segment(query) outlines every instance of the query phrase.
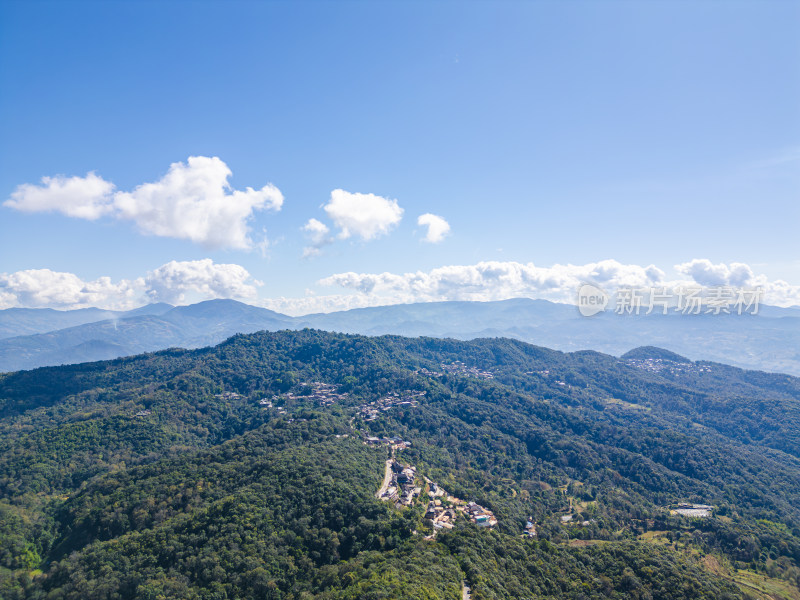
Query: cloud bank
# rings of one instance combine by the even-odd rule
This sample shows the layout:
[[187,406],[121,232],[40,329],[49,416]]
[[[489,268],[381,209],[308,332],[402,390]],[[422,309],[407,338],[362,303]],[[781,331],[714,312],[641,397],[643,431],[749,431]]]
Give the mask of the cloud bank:
[[91,307],[110,308],[132,308],[143,305],[141,292],[142,280],[125,280],[115,283],[108,277],[102,277],[92,281],[85,281],[71,273],[53,271],[49,269],[34,269],[9,273],[0,273],[0,308],[18,307],[71,309]]
[[[800,306],[800,286],[781,280],[770,280],[743,263],[714,264],[706,259],[697,259],[673,266],[680,278],[669,278],[659,267],[628,264],[607,260],[579,265],[558,265],[539,267],[531,263],[488,261],[470,265],[449,265],[430,270],[405,273],[338,273],[320,280],[319,285],[333,292],[319,295],[309,289],[304,297],[263,297],[258,293],[263,284],[238,264],[216,264],[210,259],[192,261],[171,261],[135,279],[125,279],[115,282],[106,276],[88,282],[74,274],[39,269],[0,274],[0,308],[21,307],[47,307],[65,309],[95,307],[123,310],[158,301],[181,304],[216,298],[232,298],[293,315],[402,303],[455,300],[488,301],[520,297],[536,298],[573,304],[578,287],[584,283],[594,283],[611,293],[621,288],[633,288],[729,285],[735,287],[763,287],[762,303],[778,306]],[[311,229],[324,234],[322,228]]]
[[86,177],[44,177],[40,185],[25,184],[18,186],[4,205],[23,212],[59,212],[71,217],[94,220],[106,215],[133,222],[143,234],[189,240],[211,248],[251,249],[254,242],[250,239],[248,223],[257,210],[281,210],[284,199],[279,189],[269,183],[258,190],[248,187],[244,190],[233,190],[228,181],[232,172],[222,160],[216,157],[192,156],[185,163],[177,162],[172,164],[166,174],[157,181],[140,185],[128,192],[115,191],[115,185],[90,172]]
[[488,261],[470,265],[451,265],[430,270],[407,273],[340,273],[320,280],[319,285],[344,289],[353,296],[347,302],[351,307],[359,301],[363,307],[385,304],[455,300],[472,301],[489,301],[520,297],[544,299],[556,302],[573,303],[578,287],[584,283],[593,283],[611,293],[620,288],[680,287],[697,286],[709,287],[722,285],[751,288],[760,287],[764,290],[763,303],[778,306],[800,306],[800,286],[754,274],[751,267],[743,263],[715,264],[706,259],[696,259],[673,266],[682,277],[669,279],[664,271],[654,265],[642,266],[607,260],[579,265],[555,265],[551,267],[539,267],[531,263]]
[[531,263],[488,261],[475,264],[446,266],[427,271],[400,274],[386,273],[375,274],[348,272],[333,275],[318,282],[324,286],[337,286],[363,294],[396,297],[402,302],[415,302],[453,300],[489,301],[517,297],[533,297],[562,302],[572,301],[579,285],[585,281],[592,281],[608,288],[657,285],[666,278],[664,272],[654,266],[625,265],[612,259],[584,265],[556,265],[552,267],[538,267]]
[[68,309],[95,307],[113,310],[127,310],[152,302],[165,302],[176,304],[219,298],[231,298],[254,302],[257,297],[257,288],[263,284],[256,280],[239,264],[216,264],[210,259],[193,261],[172,261],[138,278],[121,280],[115,283],[108,276],[86,282],[75,274],[44,269],[25,270],[12,273],[0,273],[0,308],[20,307]]

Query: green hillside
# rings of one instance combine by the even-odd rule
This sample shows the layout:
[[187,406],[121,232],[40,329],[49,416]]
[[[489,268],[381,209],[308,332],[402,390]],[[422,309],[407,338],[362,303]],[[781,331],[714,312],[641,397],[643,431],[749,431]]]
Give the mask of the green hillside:
[[[305,330],[237,336],[216,347],[193,351],[173,350],[111,361],[0,375],[0,596],[4,598],[120,599],[124,598],[459,599],[467,587],[473,600],[524,598],[800,598],[800,379],[696,362],[648,348],[620,359],[592,352],[566,354],[505,339],[462,341],[416,338],[348,336]],[[416,469],[415,493],[407,506],[377,498],[389,456]],[[471,501],[497,518],[495,527],[480,527],[466,508]]]

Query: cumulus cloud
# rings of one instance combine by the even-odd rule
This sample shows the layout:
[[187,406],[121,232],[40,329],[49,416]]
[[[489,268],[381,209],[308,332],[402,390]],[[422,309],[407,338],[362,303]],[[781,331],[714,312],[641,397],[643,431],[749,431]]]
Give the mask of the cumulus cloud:
[[116,193],[114,200],[115,211],[120,218],[133,220],[143,232],[159,236],[190,240],[211,247],[249,248],[253,245],[248,234],[248,222],[255,210],[268,209],[279,210],[283,203],[283,196],[277,188],[269,184],[258,190],[248,187],[244,191],[231,189],[227,181],[232,172],[220,158],[198,157],[189,157],[187,164],[179,162],[173,163],[165,176],[156,182],[140,185],[131,192]]
[[128,192],[120,191],[114,192],[114,185],[91,172],[84,178],[44,177],[41,186],[25,184],[18,186],[4,205],[24,212],[59,211],[69,216],[93,220],[105,215],[132,222],[145,234],[189,240],[211,248],[249,249],[253,247],[248,224],[254,213],[260,210],[280,210],[285,199],[276,186],[268,184],[258,190],[248,187],[244,190],[233,190],[228,181],[233,172],[218,157],[190,156],[186,163],[178,162],[172,164],[166,174],[158,181],[143,184]]
[[[584,283],[593,283],[612,293],[621,288],[638,288],[727,285],[738,287],[760,287],[765,291],[760,303],[781,306],[800,306],[800,286],[754,274],[751,268],[743,263],[715,264],[700,258],[674,267],[683,278],[670,278],[655,265],[643,266],[607,260],[579,265],[558,265],[539,267],[531,263],[490,261],[469,265],[449,265],[430,270],[405,273],[337,273],[318,282],[321,286],[341,288],[341,293],[315,295],[311,290],[302,298],[285,297],[265,298],[258,295],[262,283],[254,279],[244,267],[234,264],[216,264],[210,259],[194,261],[172,261],[137,278],[114,281],[107,277],[86,281],[74,274],[41,269],[0,274],[0,309],[17,306],[71,309],[92,306],[119,310],[132,308],[148,302],[161,301],[180,304],[215,298],[234,298],[294,315],[390,304],[431,301],[458,300],[486,301],[520,297],[542,298],[557,302],[573,303],[578,287]],[[311,227],[324,235],[323,227]]]
[[754,274],[751,267],[743,263],[715,264],[705,259],[696,259],[675,266],[675,270],[683,277],[671,278],[662,270],[654,265],[644,266],[607,260],[579,265],[555,265],[551,267],[539,267],[531,263],[490,261],[469,265],[449,265],[430,270],[405,273],[364,273],[348,272],[335,274],[319,281],[321,286],[342,288],[354,296],[345,301],[351,305],[373,306],[383,304],[454,300],[490,301],[519,297],[541,298],[557,302],[573,303],[579,285],[592,282],[612,294],[621,288],[643,289],[664,287],[673,291],[686,286],[750,288],[760,287],[763,291],[761,303],[779,306],[800,306],[800,286]]
[[323,207],[329,218],[339,230],[338,238],[345,239],[356,236],[364,240],[370,240],[386,234],[401,221],[404,210],[398,205],[397,201],[372,194],[351,193],[341,189],[332,190],[329,202]]
[[216,264],[210,259],[192,261],[172,261],[148,273],[144,280],[148,297],[153,301],[161,301],[182,304],[189,295],[203,299],[224,298],[253,299],[257,297],[257,287],[263,285],[261,281],[254,280],[245,268],[236,264]]
[[745,263],[713,264],[709,259],[694,259],[691,261],[675,265],[675,269],[680,273],[686,276],[691,277],[693,281],[702,286],[721,286],[725,285],[740,287],[755,284],[755,279],[752,269]]
[[234,264],[216,264],[210,258],[196,261],[172,261],[140,277],[113,282],[109,276],[87,281],[72,273],[53,271],[49,269],[34,269],[0,274],[0,308],[19,307],[71,309],[91,307],[118,310],[126,310],[151,302],[161,301],[176,304],[218,298],[231,298],[243,300],[256,300],[257,288],[263,284],[254,279],[244,267]]
[[716,264],[707,259],[694,259],[687,262],[676,265],[674,269],[689,279],[672,282],[672,287],[687,286],[702,286],[706,287],[727,286],[734,288],[760,288],[763,293],[761,301],[766,304],[783,307],[800,305],[800,286],[791,284],[781,279],[770,280],[764,275],[755,273],[749,265],[737,262]]
[[262,299],[258,305],[283,314],[294,316],[299,316],[317,313],[323,313],[375,306],[401,303],[399,299],[359,294],[332,294],[328,295],[307,295],[303,297],[278,297]]
[[427,232],[425,236],[424,241],[431,243],[441,243],[450,231],[450,225],[445,219],[440,216],[429,213],[418,216],[417,225],[427,227]]
[[123,280],[114,284],[109,277],[102,277],[92,281],[85,281],[71,273],[53,271],[49,269],[34,269],[0,274],[0,300],[3,308],[17,306],[37,308],[43,307],[65,309],[83,308],[93,306],[105,308],[131,308],[141,304],[142,280]]
[[332,240],[329,236],[329,229],[325,224],[314,218],[312,218],[303,226],[302,230],[311,243],[303,249],[303,255],[304,258],[319,254],[323,246],[332,242]]
[[376,274],[347,272],[333,275],[318,282],[324,286],[338,286],[365,294],[400,297],[402,302],[456,300],[469,300],[486,301],[525,296],[548,299],[561,302],[572,301],[579,285],[584,282],[594,282],[607,288],[628,287],[647,287],[661,284],[665,277],[664,272],[654,266],[625,265],[612,259],[584,265],[556,265],[552,267],[538,267],[531,263],[490,261],[469,265],[456,265],[440,267],[426,272],[420,271],[402,274],[384,273]]
[[326,238],[329,231],[328,227],[317,219],[311,218],[306,224],[303,229],[314,243],[320,243]]
[[782,280],[766,281],[765,278],[759,278],[758,284],[765,290],[763,302],[776,306],[784,307],[795,306],[800,306],[800,285],[794,285]]
[[66,177],[61,175],[53,177],[42,177],[41,185],[25,184],[18,186],[4,205],[23,212],[59,212],[71,217],[93,220],[112,212],[112,193],[115,185],[90,171],[85,177]]

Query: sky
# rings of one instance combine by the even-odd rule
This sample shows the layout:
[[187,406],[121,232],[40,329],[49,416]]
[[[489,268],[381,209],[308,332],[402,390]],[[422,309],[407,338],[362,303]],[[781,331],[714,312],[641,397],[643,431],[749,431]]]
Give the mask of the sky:
[[691,284],[763,287],[768,304],[800,306],[800,3],[787,1],[397,2],[0,1],[0,307],[130,308],[157,301],[179,304],[212,298],[232,298],[293,314],[402,302],[532,297],[569,302],[581,281],[608,287]]

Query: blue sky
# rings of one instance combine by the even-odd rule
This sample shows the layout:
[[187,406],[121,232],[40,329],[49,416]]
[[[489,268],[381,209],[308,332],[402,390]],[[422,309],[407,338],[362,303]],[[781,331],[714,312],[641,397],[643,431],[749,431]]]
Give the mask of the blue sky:
[[[563,299],[577,278],[620,284],[677,281],[766,284],[776,304],[800,304],[800,262],[797,240],[800,207],[800,4],[793,2],[186,2],[0,2],[0,203],[0,305],[5,306],[131,306],[152,300],[179,302],[226,295],[292,312],[399,301],[492,298],[523,295]],[[86,176],[92,171],[108,186],[90,219],[74,215],[86,202]],[[174,182],[226,168],[230,189],[184,187]],[[231,193],[253,188],[249,212],[220,221]],[[442,217],[451,229],[440,241],[425,241],[427,227],[416,222],[423,213]],[[316,244],[303,229],[311,218],[327,228]],[[42,177],[82,178],[58,193]],[[257,193],[271,183],[282,198],[278,211],[274,194]],[[177,162],[172,184],[162,179]],[[158,182],[148,193],[136,187]]]

